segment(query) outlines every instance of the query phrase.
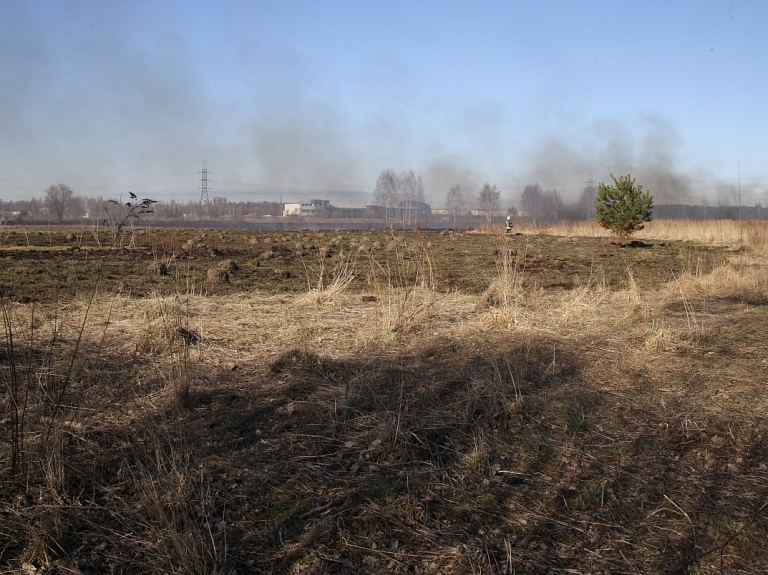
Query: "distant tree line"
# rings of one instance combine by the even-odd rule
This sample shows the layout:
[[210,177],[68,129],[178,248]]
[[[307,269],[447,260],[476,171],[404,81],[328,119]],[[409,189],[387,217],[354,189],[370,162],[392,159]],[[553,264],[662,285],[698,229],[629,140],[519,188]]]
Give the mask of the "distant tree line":
[[[482,218],[489,222],[501,212],[538,225],[546,225],[561,221],[595,220],[594,202],[598,188],[585,188],[575,200],[567,201],[555,190],[545,190],[537,183],[528,184],[514,199],[518,206],[503,203],[500,191],[496,185],[486,183],[481,188],[467,192],[458,185],[453,186],[445,192],[443,221],[453,227],[471,227],[480,222],[469,215],[470,210],[479,210]],[[0,223],[32,221],[79,221],[100,222],[109,216],[105,211],[113,200],[119,203],[128,200],[118,197],[97,197],[78,196],[67,184],[55,184],[46,189],[42,198],[8,201],[0,200]],[[378,178],[373,195],[373,204],[380,207],[379,215],[393,225],[413,226],[419,224],[414,218],[418,207],[425,202],[425,191],[422,178],[411,170],[398,173],[386,169]],[[282,203],[273,201],[212,203],[204,207],[196,199],[182,202],[175,200],[155,204],[150,218],[169,220],[189,218],[202,219],[282,216]],[[654,219],[723,219],[768,220],[768,207],[760,203],[750,206],[699,204],[655,204],[653,209]]]
[[[58,184],[47,189],[44,199],[34,198],[26,200],[6,201],[0,200],[0,220],[8,222],[13,221],[20,223],[27,221],[101,221],[109,218],[109,208],[116,202],[121,204],[130,199],[127,192],[125,198],[114,198],[76,196],[67,185]],[[276,217],[282,215],[282,204],[278,202],[263,201],[259,202],[236,202],[203,206],[197,201],[192,200],[184,202],[171,200],[167,202],[158,202],[153,207],[154,213],[150,217],[161,219],[206,218],[233,217],[262,217],[267,216]]]
[[[545,190],[537,182],[525,186],[520,194],[517,206],[502,206],[499,189],[486,183],[476,194],[469,207],[460,188],[457,184],[448,190],[445,197],[445,209],[453,225],[472,209],[480,210],[488,221],[492,213],[498,213],[500,209],[508,214],[537,225],[545,225],[563,221],[581,221],[596,219],[595,203],[599,186],[584,188],[577,198],[568,202],[555,190]],[[751,206],[726,205],[722,203],[715,205],[703,204],[699,205],[675,204],[656,204],[653,208],[654,218],[659,219],[731,219],[768,220],[768,207],[759,202]]]
[[[511,205],[501,208],[501,192],[496,185],[486,182],[473,196],[469,202],[459,184],[451,187],[446,193],[444,208],[448,219],[452,227],[466,227],[475,225],[474,217],[470,217],[471,210],[479,210],[487,223],[491,223],[501,209],[511,216],[519,216],[537,224],[547,224],[562,220],[582,220],[594,218],[594,208],[595,190],[586,189],[574,203],[566,203],[556,190],[543,190],[537,183],[526,186],[520,196],[520,208]],[[408,205],[413,201],[423,202],[424,192],[420,176],[416,176],[412,170],[398,174],[388,168],[379,175],[373,194],[374,205],[380,207],[386,220],[391,222],[399,218],[405,213],[401,209],[404,203]],[[409,182],[417,182],[417,186],[412,186]]]

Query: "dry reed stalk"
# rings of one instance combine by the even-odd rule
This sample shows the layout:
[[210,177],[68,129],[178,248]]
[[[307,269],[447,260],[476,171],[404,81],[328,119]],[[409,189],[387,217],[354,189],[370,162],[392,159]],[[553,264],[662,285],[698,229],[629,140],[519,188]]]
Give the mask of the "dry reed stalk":
[[[170,442],[166,431],[144,418],[141,429],[151,443],[147,449],[132,449],[130,455],[134,463],[126,469],[124,482],[136,495],[132,502],[123,501],[118,496],[115,515],[130,536],[127,542],[144,564],[156,570],[171,573],[221,573],[227,561],[224,530],[216,527],[226,521],[213,509],[209,485],[201,467],[191,468],[191,448],[183,437]],[[133,513],[124,513],[132,508]]]
[[752,297],[758,300],[768,298],[768,277],[763,270],[754,267],[742,268],[735,268],[731,266],[722,266],[713,270],[708,277],[708,284],[714,295],[725,297],[731,295]]
[[[26,369],[28,377],[23,376],[23,355],[17,351],[18,345],[16,341],[18,335],[14,318],[13,305],[0,288],[0,307],[4,336],[4,344],[0,349],[0,360],[8,364],[7,376],[4,371],[2,380],[9,392],[2,402],[3,412],[10,412],[11,436],[11,478],[16,481],[26,474],[28,456],[25,447],[25,430],[26,416],[30,387],[30,370]],[[34,311],[30,323],[34,327]],[[34,336],[30,334],[30,340],[34,341]]]
[[744,244],[764,253],[768,239],[768,223],[755,221],[741,222],[737,220],[654,220],[646,224],[645,229],[637,233],[637,238],[679,241],[690,241],[709,245],[739,247]]
[[570,237],[611,237],[611,233],[607,230],[599,226],[594,221],[572,222],[563,221],[558,223],[548,224],[533,224],[529,222],[522,222],[515,225],[515,231],[524,235],[546,235]]
[[613,299],[616,300],[623,300],[628,302],[633,305],[640,305],[642,302],[642,297],[636,281],[632,269],[628,267],[626,271],[627,275],[627,285],[626,289],[615,292]]

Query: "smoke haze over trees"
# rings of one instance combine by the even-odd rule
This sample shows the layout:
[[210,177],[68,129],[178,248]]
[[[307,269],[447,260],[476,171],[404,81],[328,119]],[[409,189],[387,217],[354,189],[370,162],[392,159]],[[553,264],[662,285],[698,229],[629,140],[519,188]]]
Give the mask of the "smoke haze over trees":
[[[490,214],[485,212],[489,207],[512,215],[520,220],[538,224],[548,224],[559,220],[574,221],[595,219],[594,202],[597,186],[583,187],[580,194],[573,200],[564,199],[557,190],[545,190],[538,182],[525,185],[516,195],[512,190],[503,194],[497,187],[498,203],[484,206],[478,195],[465,199],[461,185],[453,184],[435,208],[443,207],[446,214],[433,216],[432,222],[443,221],[447,227],[472,227],[474,220],[469,214],[470,210],[481,210],[483,219],[487,221]],[[656,203],[654,189],[654,218],[661,219],[768,219],[768,192],[742,190],[742,207],[737,206],[738,196],[729,188],[729,197],[718,203],[702,202],[697,205],[681,203]],[[277,201],[232,201],[204,206],[196,199],[184,201],[161,201],[153,207],[155,213],[148,220],[243,218],[276,217],[282,215],[282,203]],[[392,170],[384,170],[378,179],[373,198],[367,192],[367,199],[381,206],[390,206],[390,220],[399,215],[398,223],[403,223],[402,216],[411,212],[397,208],[407,198],[401,186],[403,179],[409,184],[410,203],[428,200],[421,178],[411,170],[397,174]],[[59,220],[59,212],[49,200],[46,189],[42,198],[34,197],[10,201],[0,198],[0,222],[26,221],[55,222]],[[72,189],[61,214],[64,221],[93,222],[103,220],[105,207],[111,200],[122,202],[121,196],[94,196],[76,195],[78,189]]]
[[521,196],[520,203],[520,209],[525,212],[526,216],[534,225],[544,223],[550,223],[558,221],[564,208],[564,203],[558,192],[554,190],[548,191],[542,191],[541,187],[537,184],[533,184],[525,187]]
[[420,176],[416,175],[413,170],[404,171],[397,175],[392,169],[386,169],[378,177],[373,194],[373,204],[384,208],[384,216],[386,220],[399,219],[403,225],[410,226],[413,222],[413,209],[417,203],[425,203],[424,185]]
[[[573,9],[552,12],[532,3],[496,3],[484,12],[459,3],[440,7],[445,26],[434,26],[428,38],[421,32],[434,21],[434,2],[409,5],[411,18],[403,18],[398,2],[377,4],[376,11],[355,5],[275,4],[267,11],[258,3],[205,4],[147,3],[33,3],[11,0],[0,3],[0,81],[10,89],[0,91],[1,198],[14,201],[31,198],[52,182],[68,182],[82,197],[117,195],[117,190],[137,190],[164,202],[188,202],[200,197],[198,171],[207,158],[215,192],[234,201],[297,201],[302,198],[327,197],[331,202],[362,205],[382,167],[409,165],[422,179],[427,203],[442,204],[445,191],[458,184],[468,195],[490,180],[499,186],[502,203],[516,201],[525,185],[537,182],[543,190],[557,190],[566,205],[577,200],[589,175],[602,182],[611,172],[639,174],[654,191],[658,204],[728,204],[739,160],[743,185],[757,192],[768,187],[762,126],[751,118],[762,106],[761,43],[766,8],[760,3],[714,6],[667,10],[654,4],[632,9],[643,14],[637,33],[655,33],[655,46],[626,43],[618,46],[600,32],[625,19],[627,9],[621,2],[597,15]],[[608,95],[598,88],[608,60],[619,59],[626,67],[630,61],[642,89]],[[720,34],[710,36],[686,24],[693,10]],[[711,77],[724,77],[728,98],[712,96]],[[673,65],[678,66],[665,83],[656,82],[659,65]],[[649,50],[682,56],[685,62],[649,57]],[[576,68],[559,56],[565,51],[578,54]],[[531,29],[538,29],[537,50],[531,51]],[[677,95],[684,93],[702,95],[693,102]],[[479,79],[494,77],[493,90]],[[509,68],[509,54],[521,65]],[[321,34],[331,25],[339,34]]]
[[453,185],[447,193],[445,208],[452,220],[455,229],[458,216],[464,209],[464,201],[460,185]]
[[499,210],[500,196],[500,192],[495,184],[492,187],[489,183],[485,183],[478,194],[478,200],[480,208],[485,214],[486,219],[489,223],[492,219],[493,212]]

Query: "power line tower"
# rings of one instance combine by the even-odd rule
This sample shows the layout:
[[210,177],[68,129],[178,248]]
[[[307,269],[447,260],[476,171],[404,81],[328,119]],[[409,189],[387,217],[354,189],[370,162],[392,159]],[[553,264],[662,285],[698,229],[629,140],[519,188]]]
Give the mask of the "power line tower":
[[201,175],[201,195],[200,206],[209,206],[208,183],[208,172],[206,164],[206,160],[204,160]]

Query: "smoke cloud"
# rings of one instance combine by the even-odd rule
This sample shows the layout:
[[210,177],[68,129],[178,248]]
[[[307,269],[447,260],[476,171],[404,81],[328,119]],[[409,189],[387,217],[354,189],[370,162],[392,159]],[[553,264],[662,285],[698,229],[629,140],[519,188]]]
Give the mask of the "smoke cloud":
[[[41,22],[32,3],[4,2],[0,22],[0,86],[0,158],[5,179],[0,182],[0,198],[40,197],[51,183],[66,182],[79,195],[116,196],[129,190],[159,198],[193,199],[199,192],[199,169],[206,158],[212,193],[238,200],[323,197],[342,205],[369,203],[378,174],[389,167],[397,172],[412,169],[423,177],[427,201],[441,208],[450,187],[460,185],[467,207],[472,207],[484,182],[500,186],[503,205],[516,204],[525,185],[536,183],[559,192],[567,201],[578,197],[590,176],[597,182],[630,172],[661,203],[698,202],[697,181],[709,179],[705,172],[682,169],[678,161],[684,142],[669,120],[649,114],[626,120],[605,118],[564,124],[529,143],[514,140],[513,111],[503,103],[483,98],[454,105],[441,120],[418,91],[424,88],[406,65],[383,57],[339,80],[306,55],[241,42],[217,70],[199,65],[195,46],[174,32],[173,21],[146,27],[141,12],[111,4],[95,3],[87,10],[71,11],[62,22]],[[139,29],[141,42],[120,30]],[[406,102],[400,109],[389,101]]]
[[682,145],[682,140],[670,123],[656,116],[646,115],[633,122],[623,122],[616,120],[597,120],[585,129],[575,133],[572,128],[568,134],[549,134],[524,151],[521,166],[522,177],[512,177],[518,186],[536,182],[546,189],[556,189],[568,200],[573,200],[584,188],[590,176],[595,182],[610,181],[610,174],[617,176],[630,174],[653,195],[656,203],[684,203],[694,200],[693,181],[705,179],[702,174],[687,173],[678,167],[677,151]]

